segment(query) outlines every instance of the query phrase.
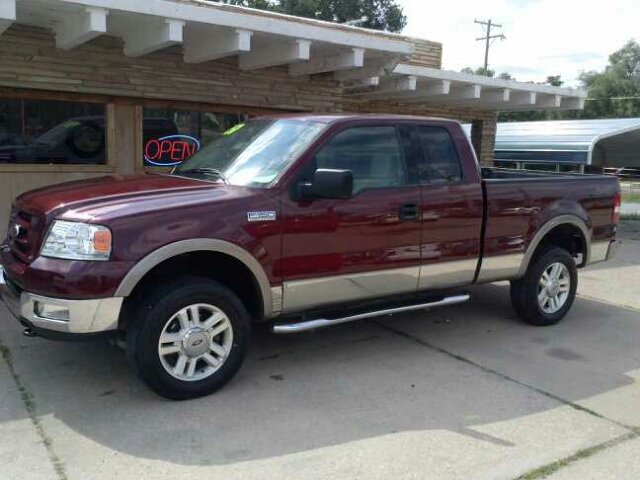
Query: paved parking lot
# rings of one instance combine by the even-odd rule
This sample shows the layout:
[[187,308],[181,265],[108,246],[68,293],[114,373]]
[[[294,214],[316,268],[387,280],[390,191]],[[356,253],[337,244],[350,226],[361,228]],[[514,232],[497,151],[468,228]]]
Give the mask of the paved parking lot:
[[510,308],[507,285],[491,285],[472,288],[473,300],[461,306],[425,313],[401,315],[288,337],[276,337],[264,331],[255,332],[253,353],[234,382],[214,396],[187,402],[170,402],[154,395],[132,376],[121,349],[104,344],[66,344],[22,337],[20,329],[0,306],[0,339],[4,361],[0,361],[0,478],[53,480],[192,478],[418,478],[516,478],[527,473],[533,479],[551,472],[551,478],[640,478],[640,282],[640,221],[624,225],[625,244],[617,261],[582,272],[579,298],[567,319],[556,327],[541,329],[522,324]]

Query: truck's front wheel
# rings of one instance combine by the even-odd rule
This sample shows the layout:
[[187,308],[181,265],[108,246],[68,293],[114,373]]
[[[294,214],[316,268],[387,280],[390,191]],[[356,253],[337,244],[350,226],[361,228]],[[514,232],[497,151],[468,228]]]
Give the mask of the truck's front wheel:
[[126,334],[128,355],[135,370],[151,389],[165,397],[178,400],[193,398],[209,394],[220,388],[232,379],[239,369],[247,353],[250,339],[250,321],[246,310],[233,292],[217,282],[197,277],[184,277],[176,281],[156,288],[147,298],[139,299],[138,315]]
[[525,321],[537,326],[548,326],[556,324],[563,319],[571,307],[575,298],[578,280],[577,269],[574,259],[566,250],[556,247],[550,247],[542,252],[533,259],[524,277],[516,281],[511,281],[511,298],[514,309]]

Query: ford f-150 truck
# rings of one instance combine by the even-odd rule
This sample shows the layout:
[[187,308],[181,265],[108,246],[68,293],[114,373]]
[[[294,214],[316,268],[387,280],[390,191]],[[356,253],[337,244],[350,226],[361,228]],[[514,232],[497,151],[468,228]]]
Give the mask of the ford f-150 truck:
[[298,332],[380,315],[459,303],[470,297],[463,289],[469,285],[510,280],[512,306],[525,321],[538,326],[554,325],[568,313],[576,295],[578,268],[613,257],[618,247],[616,235],[620,204],[619,182],[614,178],[594,175],[548,174],[481,168],[461,125],[455,121],[402,116],[362,115],[295,115],[258,118],[235,127],[167,174],[117,175],[62,184],[24,193],[13,202],[6,242],[0,253],[2,297],[8,308],[24,327],[26,334],[56,339],[77,339],[111,336],[124,344],[135,371],[156,393],[177,400],[209,394],[227,383],[239,369],[248,351],[253,323],[270,322],[275,333]]

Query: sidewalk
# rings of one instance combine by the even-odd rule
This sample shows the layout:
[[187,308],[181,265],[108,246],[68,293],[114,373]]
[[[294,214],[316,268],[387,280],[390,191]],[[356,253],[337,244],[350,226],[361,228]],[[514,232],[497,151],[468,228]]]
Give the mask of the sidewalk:
[[622,215],[636,215],[640,216],[640,203],[635,203],[623,202],[622,206],[621,207],[621,211]]

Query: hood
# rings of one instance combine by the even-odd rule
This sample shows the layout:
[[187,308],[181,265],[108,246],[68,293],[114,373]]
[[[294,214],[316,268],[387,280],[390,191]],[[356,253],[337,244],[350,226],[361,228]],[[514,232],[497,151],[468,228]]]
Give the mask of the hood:
[[150,208],[156,210],[169,206],[202,201],[204,197],[209,201],[221,196],[229,196],[231,190],[240,188],[216,183],[176,176],[155,174],[115,175],[71,182],[30,191],[18,197],[15,203],[19,208],[38,215],[86,221],[97,221],[117,216],[139,213]]

